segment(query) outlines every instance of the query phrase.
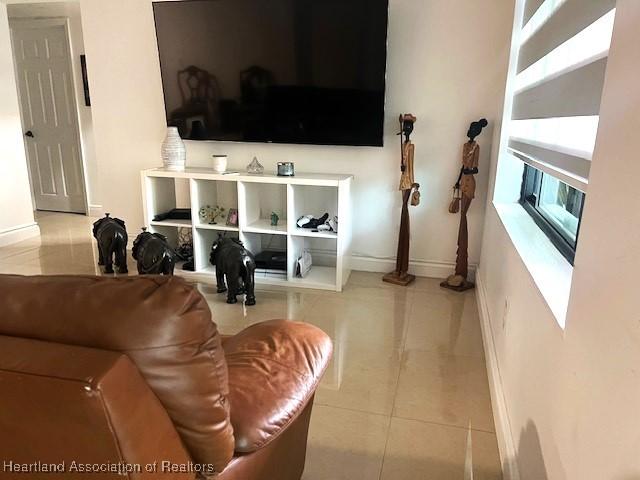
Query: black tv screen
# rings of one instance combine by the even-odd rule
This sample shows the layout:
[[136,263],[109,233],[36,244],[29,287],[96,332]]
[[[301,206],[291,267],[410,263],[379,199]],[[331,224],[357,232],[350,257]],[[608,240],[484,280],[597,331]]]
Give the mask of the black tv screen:
[[155,2],[153,6],[164,93],[167,124],[177,128],[184,139],[334,145],[382,146],[383,135],[388,0],[188,0]]

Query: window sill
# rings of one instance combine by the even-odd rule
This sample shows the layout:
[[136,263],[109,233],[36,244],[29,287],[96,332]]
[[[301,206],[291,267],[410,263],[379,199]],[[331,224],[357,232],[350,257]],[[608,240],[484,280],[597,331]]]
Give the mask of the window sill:
[[557,321],[560,327],[564,329],[569,299],[573,270],[571,265],[554,246],[519,203],[493,203],[494,207],[517,251],[533,279],[538,289]]

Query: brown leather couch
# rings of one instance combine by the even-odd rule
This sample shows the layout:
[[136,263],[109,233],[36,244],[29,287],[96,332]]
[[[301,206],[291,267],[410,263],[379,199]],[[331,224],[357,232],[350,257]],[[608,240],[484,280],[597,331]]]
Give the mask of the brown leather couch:
[[279,480],[300,479],[304,468],[307,437],[314,392],[332,354],[331,340],[320,330],[308,324],[277,320],[254,325],[234,336],[221,338],[204,297],[195,288],[177,277],[145,277],[115,278],[68,276],[45,276],[29,277],[0,275],[0,478],[53,478],[58,470],[58,478],[131,478],[192,479],[207,476],[221,480]]

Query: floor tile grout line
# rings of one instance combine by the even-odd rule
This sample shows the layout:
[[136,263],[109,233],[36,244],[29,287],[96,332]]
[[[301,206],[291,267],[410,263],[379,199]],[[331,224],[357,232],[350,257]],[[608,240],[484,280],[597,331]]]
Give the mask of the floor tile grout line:
[[[464,430],[468,430],[468,427],[457,425],[408,417],[390,414],[386,414],[377,412],[333,405],[317,400],[313,404],[319,406],[332,408],[351,412],[378,416],[392,419],[395,418],[402,420],[413,421],[425,424],[454,428]],[[494,431],[471,427],[472,432],[473,431],[490,434],[496,434],[496,432]]]
[[[404,358],[408,329],[408,319],[403,336],[402,344],[400,350],[400,363],[396,379],[392,403],[391,406],[391,415],[389,419],[385,441],[385,446],[383,451],[382,460],[379,473],[378,480],[382,480],[383,471],[389,442],[391,426],[393,419],[393,414],[398,393],[399,385],[399,380],[401,375]],[[413,310],[415,299],[415,293],[411,292],[411,297],[408,317],[410,317]]]
[[391,425],[393,418],[391,415],[388,419],[387,431],[386,432],[385,439],[385,443],[382,455],[379,472],[378,475],[378,480],[382,480],[382,476],[386,457],[388,445],[389,445],[389,439],[390,435]]
[[[425,420],[414,418],[395,415],[392,415],[391,418],[396,418],[402,420],[412,421],[430,425],[434,425],[459,429],[461,430],[468,431],[469,428],[467,427],[439,422]],[[495,431],[486,430],[472,427],[471,431],[496,435]]]
[[381,413],[368,411],[345,407],[337,406],[325,403],[315,400],[314,405],[331,408],[343,410],[355,413],[360,413],[369,415],[373,415],[387,418],[391,418],[393,416]]
[[[469,427],[464,427],[459,425],[449,424],[439,422],[420,419],[409,417],[394,415],[389,415],[381,413],[338,406],[320,402],[315,400],[314,405],[336,409],[355,413],[359,413],[369,415],[373,415],[390,419],[391,420],[395,418],[397,419],[416,422],[428,425],[434,425],[444,427],[448,427],[457,429],[467,431]],[[495,431],[476,428],[471,427],[471,431],[489,434],[496,435]]]
[[413,352],[428,353],[433,354],[437,354],[442,357],[463,357],[461,358],[480,360],[485,363],[485,357],[481,357],[476,355],[463,354],[449,353],[441,353],[435,349],[413,348],[408,349]]
[[[384,413],[372,412],[368,410],[358,410],[357,408],[339,407],[339,406],[321,402],[316,400],[313,404],[322,407],[334,408],[340,410],[344,410],[348,412],[359,413],[363,413],[367,415],[374,415],[378,417],[383,417],[391,419],[407,420],[413,422],[423,423],[427,425],[437,425],[440,427],[447,427],[456,428],[460,430],[468,431],[468,427],[464,427],[447,423],[435,422],[432,420],[423,420],[419,418],[405,417],[398,415],[388,415]],[[482,428],[473,428],[472,426],[471,431],[474,432],[487,433],[493,435],[497,432],[490,430],[486,430]]]

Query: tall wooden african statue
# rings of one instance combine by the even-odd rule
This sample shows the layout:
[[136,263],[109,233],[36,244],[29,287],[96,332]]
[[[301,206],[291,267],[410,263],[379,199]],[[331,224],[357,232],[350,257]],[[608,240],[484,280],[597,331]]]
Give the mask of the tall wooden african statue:
[[409,260],[410,232],[409,213],[408,208],[409,202],[414,206],[418,205],[420,200],[419,185],[414,178],[414,161],[415,147],[411,142],[410,138],[416,118],[411,114],[402,114],[399,118],[400,127],[401,153],[400,169],[401,173],[399,190],[402,194],[402,206],[396,265],[395,270],[383,276],[383,281],[399,285],[406,286],[414,280],[415,276],[408,273]]
[[476,184],[474,175],[478,173],[479,146],[474,140],[488,124],[487,120],[483,118],[476,122],[472,122],[467,133],[469,140],[463,145],[462,164],[459,176],[453,188],[453,198],[449,208],[450,213],[460,213],[460,222],[458,234],[457,253],[455,273],[439,284],[443,287],[457,291],[463,291],[473,288],[474,284],[468,280],[468,238],[467,213],[475,195]]

